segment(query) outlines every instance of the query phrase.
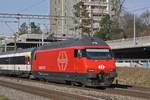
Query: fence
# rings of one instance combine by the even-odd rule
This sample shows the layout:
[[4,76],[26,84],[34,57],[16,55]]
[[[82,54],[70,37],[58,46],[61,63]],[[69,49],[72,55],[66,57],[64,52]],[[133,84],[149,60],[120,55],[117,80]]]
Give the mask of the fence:
[[150,68],[150,59],[128,59],[120,60],[122,59],[117,59],[116,62],[116,67],[141,67]]

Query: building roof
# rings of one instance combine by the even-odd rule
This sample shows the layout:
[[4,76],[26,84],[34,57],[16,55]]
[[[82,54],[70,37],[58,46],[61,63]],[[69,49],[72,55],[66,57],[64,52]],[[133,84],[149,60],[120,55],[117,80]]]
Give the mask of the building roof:
[[35,48],[26,49],[22,49],[21,48],[17,49],[15,52],[15,50],[13,51],[1,52],[0,55],[4,55],[13,54],[26,52],[30,52]]
[[53,42],[48,44],[44,46],[39,47],[35,50],[45,50],[52,49],[63,48],[67,47],[80,46],[108,46],[104,41],[97,38],[84,38],[80,39],[73,39],[56,42]]

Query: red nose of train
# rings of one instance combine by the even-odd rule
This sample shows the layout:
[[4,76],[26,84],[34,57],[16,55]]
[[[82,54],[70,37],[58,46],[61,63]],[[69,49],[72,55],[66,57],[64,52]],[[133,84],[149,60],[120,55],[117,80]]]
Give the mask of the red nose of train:
[[86,68],[87,66],[87,72],[96,73],[98,73],[102,71],[106,73],[115,73],[116,71],[116,67],[113,59],[109,60],[89,60],[85,63],[87,63],[86,66],[87,64]]

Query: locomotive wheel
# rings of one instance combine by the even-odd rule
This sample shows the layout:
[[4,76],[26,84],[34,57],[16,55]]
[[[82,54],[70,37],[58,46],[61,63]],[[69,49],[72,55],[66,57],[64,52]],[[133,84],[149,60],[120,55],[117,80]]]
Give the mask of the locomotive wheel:
[[67,85],[71,85],[71,81],[67,81],[65,82]]
[[31,74],[30,76],[29,74],[29,79],[33,80],[34,79],[36,78]]
[[41,83],[42,82],[46,82],[46,79],[44,78],[40,78]]
[[71,85],[76,86],[84,86],[82,83],[78,82],[71,82]]

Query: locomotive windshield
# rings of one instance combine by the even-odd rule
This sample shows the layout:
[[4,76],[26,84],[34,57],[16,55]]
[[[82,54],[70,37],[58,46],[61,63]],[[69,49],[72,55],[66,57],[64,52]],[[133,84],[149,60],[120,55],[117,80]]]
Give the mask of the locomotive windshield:
[[86,50],[86,55],[88,59],[112,59],[112,54],[110,50],[111,49],[103,48],[89,48],[87,49]]

